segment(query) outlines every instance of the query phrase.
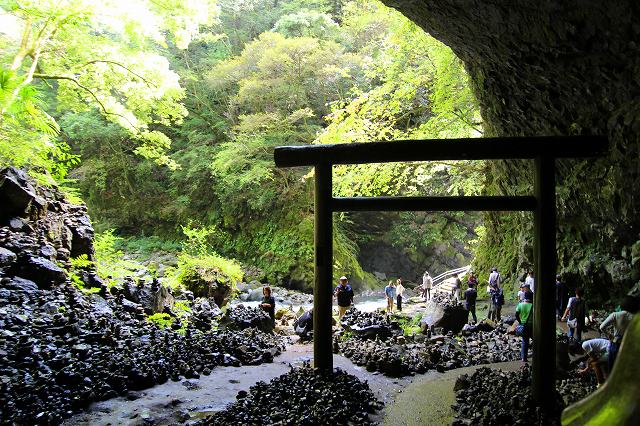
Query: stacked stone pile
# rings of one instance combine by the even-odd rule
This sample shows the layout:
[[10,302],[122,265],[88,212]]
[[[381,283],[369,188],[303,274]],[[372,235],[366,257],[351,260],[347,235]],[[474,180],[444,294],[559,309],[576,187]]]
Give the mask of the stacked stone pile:
[[272,332],[273,328],[273,324],[268,314],[261,309],[253,307],[247,307],[241,304],[233,306],[230,306],[222,319],[221,324],[223,324],[230,329],[243,330],[249,328],[256,328],[266,333]]
[[228,425],[232,424],[253,425],[366,425],[373,424],[368,415],[382,408],[382,403],[377,400],[367,384],[355,377],[337,368],[332,374],[320,374],[308,366],[301,368],[291,369],[288,373],[274,379],[268,383],[260,382],[250,388],[249,392],[242,391],[237,394],[237,402],[199,423],[203,425]]
[[355,338],[350,338],[343,341],[336,337],[335,345],[342,354],[352,360],[356,365],[363,366],[369,371],[379,371],[386,375],[395,377],[426,372],[430,370],[444,371],[474,365],[511,361],[519,359],[519,339],[505,334],[498,330],[488,332],[479,332],[471,336],[466,336],[455,338],[451,335],[447,336],[436,336],[428,339],[423,336],[402,336],[385,340],[379,339],[365,341]]
[[471,375],[463,375],[458,378],[455,386],[457,403],[453,407],[457,413],[453,425],[490,424],[547,425],[560,425],[560,415],[564,407],[584,397],[595,390],[595,383],[593,377],[573,375],[571,379],[557,382],[555,399],[557,403],[552,407],[545,407],[546,411],[537,408],[531,398],[531,370],[528,366],[516,372],[507,372],[485,368],[481,368]]
[[[378,371],[386,375],[396,377],[435,370],[442,372],[457,368],[500,362],[513,361],[520,358],[520,338],[508,334],[506,324],[484,321],[474,326],[466,325],[458,335],[450,331],[445,335],[431,335],[432,326],[426,329],[427,335],[422,334],[403,336],[402,330],[392,318],[376,312],[366,313],[351,308],[340,322],[344,331],[334,336],[334,352],[340,352],[357,365],[365,367],[369,371]],[[436,303],[438,299],[428,302],[431,307],[431,319],[446,309],[462,309],[460,305],[446,298],[442,299],[449,304],[444,308]],[[369,329],[377,332],[365,333]]]
[[208,375],[215,366],[226,365],[257,364],[270,361],[282,350],[281,341],[276,337],[251,329],[241,331],[200,331],[191,326],[182,334],[169,329],[161,329],[149,321],[141,310],[132,311],[123,299],[93,295],[89,298],[70,285],[60,285],[51,290],[41,290],[34,284],[25,280],[3,278],[0,295],[0,423],[57,423],[96,400],[103,400],[181,377],[196,378],[201,374]]

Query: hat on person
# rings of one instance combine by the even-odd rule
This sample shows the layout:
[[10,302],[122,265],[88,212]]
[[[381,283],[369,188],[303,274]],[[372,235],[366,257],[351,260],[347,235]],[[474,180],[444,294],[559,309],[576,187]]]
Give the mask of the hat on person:
[[521,283],[519,287],[519,288],[523,288],[527,285],[525,283]]
[[343,276],[339,278],[341,279],[339,280],[347,280],[349,279],[345,276]]

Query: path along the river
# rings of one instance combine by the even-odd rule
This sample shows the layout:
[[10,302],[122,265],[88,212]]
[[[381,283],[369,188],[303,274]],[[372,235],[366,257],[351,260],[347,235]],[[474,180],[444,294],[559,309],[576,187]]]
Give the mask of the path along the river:
[[[120,397],[92,404],[87,410],[66,421],[64,425],[169,425],[187,423],[222,409],[228,404],[235,401],[237,393],[241,390],[246,390],[258,381],[267,381],[288,371],[291,365],[299,365],[313,358],[313,345],[296,343],[288,346],[285,352],[275,358],[273,363],[256,366],[228,367],[218,367],[208,376],[175,382],[168,382],[134,394],[138,398],[132,401],[126,397]],[[453,411],[450,406],[455,402],[453,386],[458,375],[472,371],[477,367],[449,371],[443,374],[435,372],[410,377],[390,378],[378,373],[367,372],[364,368],[355,366],[350,360],[340,355],[334,355],[334,366],[341,368],[367,382],[378,398],[385,403],[385,407],[374,419],[388,425],[406,424],[435,425],[449,424],[453,418]],[[516,369],[519,363],[505,363],[492,365],[505,369]]]

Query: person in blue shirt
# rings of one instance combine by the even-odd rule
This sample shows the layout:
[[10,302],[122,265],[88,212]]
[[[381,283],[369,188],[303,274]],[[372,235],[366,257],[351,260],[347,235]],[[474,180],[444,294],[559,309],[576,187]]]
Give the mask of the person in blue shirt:
[[385,293],[387,301],[387,312],[389,313],[393,312],[394,300],[396,297],[396,289],[393,281],[389,281],[389,283],[385,288]]
[[352,288],[349,284],[346,276],[341,276],[339,284],[334,291],[334,295],[337,299],[339,315],[338,315],[340,320],[347,311],[352,304],[354,295]]

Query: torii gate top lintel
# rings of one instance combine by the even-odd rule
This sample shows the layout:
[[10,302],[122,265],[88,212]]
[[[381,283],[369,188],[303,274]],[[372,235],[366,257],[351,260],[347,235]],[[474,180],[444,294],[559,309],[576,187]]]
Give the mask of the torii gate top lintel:
[[511,159],[533,159],[540,156],[549,156],[555,158],[584,157],[596,157],[606,154],[608,147],[607,138],[598,136],[536,136],[532,137],[509,137],[411,140],[321,145],[284,146],[275,148],[274,157],[276,167],[314,166],[318,164],[355,164],[416,161],[472,160]]
[[[556,271],[555,158],[604,156],[608,150],[607,138],[599,136],[537,136],[533,137],[511,137],[399,141],[322,145],[289,146],[277,147],[274,152],[276,167],[315,166],[314,244],[315,248],[314,327],[314,365],[321,370],[331,370],[333,366],[331,318],[332,314],[333,232],[332,212],[366,210],[371,211],[394,210],[434,211],[529,210],[534,212],[534,256],[537,283],[534,299],[533,356],[533,395],[539,407],[552,407],[555,402],[555,369],[549,366],[555,365],[555,288],[544,284],[554,282]],[[534,159],[534,196],[450,197],[368,197],[334,198],[332,194],[332,165],[337,164],[354,164],[421,161],[464,160],[487,160]]]

